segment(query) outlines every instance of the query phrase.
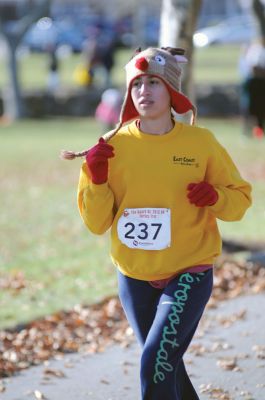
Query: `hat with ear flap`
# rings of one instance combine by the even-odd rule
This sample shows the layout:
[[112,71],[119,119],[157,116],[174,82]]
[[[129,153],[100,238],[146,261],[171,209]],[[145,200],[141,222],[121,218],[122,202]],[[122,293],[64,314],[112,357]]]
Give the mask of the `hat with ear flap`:
[[126,77],[127,89],[120,116],[120,123],[123,124],[137,117],[138,113],[133,103],[131,96],[131,90],[132,82],[137,78],[143,75],[149,75],[159,77],[166,85],[170,94],[171,100],[171,107],[177,114],[182,114],[192,110],[192,118],[191,123],[194,123],[196,115],[196,108],[191,102],[181,91],[181,72],[182,74],[181,64],[186,63],[187,59],[184,55],[185,50],[178,48],[149,48],[143,51],[139,51],[129,62],[125,67],[126,73]]
[[[171,106],[174,111],[179,114],[183,114],[189,111],[192,112],[191,124],[194,124],[196,116],[196,108],[186,96],[181,91],[181,74],[182,72],[181,65],[187,62],[184,49],[167,47],[165,48],[154,48],[150,47],[143,51],[139,48],[135,54],[127,64],[125,67],[126,75],[126,91],[120,114],[119,122],[115,129],[106,133],[103,137],[106,142],[115,135],[122,125],[138,117],[139,115],[135,107],[131,97],[131,92],[132,82],[137,78],[144,75],[149,75],[158,77],[164,82],[170,94],[171,102]],[[66,151],[61,152],[61,157],[65,159],[73,159],[77,157],[85,156],[89,150],[85,150],[77,153]]]

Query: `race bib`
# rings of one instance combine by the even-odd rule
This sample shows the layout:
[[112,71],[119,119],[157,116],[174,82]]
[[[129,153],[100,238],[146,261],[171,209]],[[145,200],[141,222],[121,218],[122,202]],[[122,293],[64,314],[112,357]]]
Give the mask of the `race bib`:
[[128,247],[133,249],[154,250],[161,250],[170,247],[171,239],[170,209],[164,208],[132,208],[130,209],[125,209],[118,221],[117,230],[120,241]]

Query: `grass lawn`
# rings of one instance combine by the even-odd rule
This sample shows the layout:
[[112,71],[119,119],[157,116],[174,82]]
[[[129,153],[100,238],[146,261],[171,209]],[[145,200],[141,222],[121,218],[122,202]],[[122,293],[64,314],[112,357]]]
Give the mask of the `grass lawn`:
[[[240,50],[239,46],[227,45],[220,45],[218,46],[212,46],[195,50],[194,59],[194,77],[195,81],[201,84],[215,82],[218,80],[219,83],[235,83],[239,82],[238,67],[238,61]],[[48,59],[46,54],[21,54],[18,58],[19,74],[19,78],[24,89],[39,88],[44,88],[47,83],[47,77]],[[83,62],[82,55],[78,54],[74,54],[61,59],[60,62],[60,81],[63,86],[72,87],[76,86],[73,75],[75,69],[77,65]],[[129,49],[119,49],[115,55],[116,64],[113,73],[113,83],[119,86],[123,86],[125,75],[123,68],[133,54],[133,50]],[[0,58],[0,89],[5,87],[8,80],[6,64],[5,60]]]
[[[43,315],[71,307],[78,303],[91,303],[116,292],[116,274],[109,258],[108,234],[101,236],[91,235],[83,224],[79,216],[76,204],[76,188],[81,160],[69,162],[60,160],[58,154],[62,148],[78,150],[93,144],[101,132],[94,119],[59,119],[36,121],[21,121],[9,126],[0,126],[1,157],[0,162],[0,208],[0,327],[10,326]],[[241,125],[239,120],[220,120],[206,119],[198,122],[213,130],[218,138],[227,148],[246,177],[252,180],[254,191],[254,204],[242,222],[219,224],[225,238],[253,241],[265,241],[264,224],[265,220],[264,199],[265,195],[264,178],[265,168],[264,161],[265,141],[257,141],[244,137],[241,133]]]
[[[18,321],[28,320],[38,315],[46,314],[55,310],[69,307],[78,302],[94,302],[108,294],[115,292],[115,273],[108,257],[108,246],[106,238],[89,235],[79,216],[76,205],[76,188],[79,172],[80,160],[72,163],[60,160],[58,156],[62,148],[73,148],[80,149],[93,143],[99,134],[98,127],[93,120],[83,119],[79,120],[57,120],[40,122],[32,121],[24,121],[5,128],[1,127],[0,138],[1,142],[0,179],[1,196],[0,201],[1,212],[0,219],[0,283],[2,277],[2,287],[9,276],[26,288],[21,290],[9,288],[0,291],[0,325],[8,325]],[[19,270],[23,272],[24,279],[17,277]]]

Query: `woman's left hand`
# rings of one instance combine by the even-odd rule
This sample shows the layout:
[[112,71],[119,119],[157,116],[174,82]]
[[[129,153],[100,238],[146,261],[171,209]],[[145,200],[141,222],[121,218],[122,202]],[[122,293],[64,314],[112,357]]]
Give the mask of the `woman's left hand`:
[[191,204],[193,204],[198,207],[211,206],[215,204],[217,202],[218,198],[218,194],[217,192],[212,185],[207,182],[202,181],[204,182],[196,183],[191,183],[186,187],[189,192],[187,196]]

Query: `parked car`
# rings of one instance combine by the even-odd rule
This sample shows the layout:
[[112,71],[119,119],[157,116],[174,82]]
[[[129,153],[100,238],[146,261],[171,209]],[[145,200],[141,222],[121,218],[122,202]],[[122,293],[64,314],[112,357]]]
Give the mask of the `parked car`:
[[40,20],[33,24],[24,36],[22,40],[22,45],[28,47],[32,51],[40,52],[41,51],[45,51],[51,46],[56,45],[57,41],[58,34],[58,30],[51,18],[45,17],[40,19]]
[[258,36],[257,24],[254,18],[250,15],[243,15],[240,16],[229,18],[213,26],[203,28],[195,32],[193,36],[193,42],[196,47],[203,47],[216,44],[249,43]]
[[44,17],[32,25],[32,26],[25,35],[22,41],[23,46],[28,47],[31,51],[40,52],[48,51],[50,47],[57,48],[61,46],[67,46],[73,52],[82,52],[83,44],[86,39],[86,33],[82,24],[77,24],[74,20],[67,18],[55,21],[48,17]]

